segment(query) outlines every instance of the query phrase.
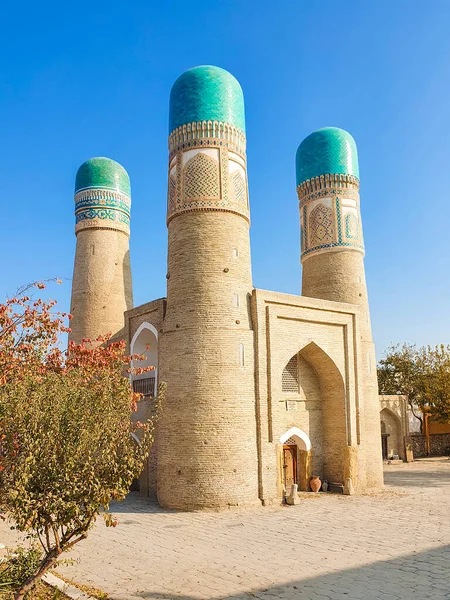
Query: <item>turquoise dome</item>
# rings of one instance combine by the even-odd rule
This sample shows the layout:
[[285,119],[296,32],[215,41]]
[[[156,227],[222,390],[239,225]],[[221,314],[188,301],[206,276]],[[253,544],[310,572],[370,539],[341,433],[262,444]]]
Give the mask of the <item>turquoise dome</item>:
[[221,68],[213,66],[198,66],[187,71],[178,78],[173,85],[170,96],[169,133],[181,126],[192,122],[205,121],[219,121],[231,124],[245,132],[244,98],[240,84],[233,75]]
[[334,127],[327,127],[314,132],[304,139],[298,148],[296,155],[296,176],[297,186],[307,180],[317,176],[328,174],[344,174],[351,175],[359,179],[359,172],[357,150],[355,141],[349,133],[342,129]]
[[104,188],[118,191],[130,196],[130,180],[127,172],[120,164],[111,159],[103,157],[97,157],[88,160],[81,165],[76,175],[75,194],[82,189],[91,188]]

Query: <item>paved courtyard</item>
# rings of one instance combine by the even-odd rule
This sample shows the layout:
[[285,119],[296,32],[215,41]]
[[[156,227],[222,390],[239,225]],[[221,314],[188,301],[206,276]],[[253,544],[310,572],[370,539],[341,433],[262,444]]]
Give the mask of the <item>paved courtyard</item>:
[[[305,496],[299,506],[266,508],[218,513],[182,513],[163,510],[132,493],[124,503],[114,506],[114,514],[119,515],[120,525],[114,529],[107,528],[99,521],[94,532],[72,554],[78,564],[59,568],[59,572],[78,582],[101,588],[114,600],[151,599],[211,600],[292,599],[403,599],[450,598],[450,459],[429,459],[410,464],[392,465],[385,467],[386,492],[372,496],[349,497],[327,494]],[[11,534],[4,525],[0,525],[0,542],[12,543]]]

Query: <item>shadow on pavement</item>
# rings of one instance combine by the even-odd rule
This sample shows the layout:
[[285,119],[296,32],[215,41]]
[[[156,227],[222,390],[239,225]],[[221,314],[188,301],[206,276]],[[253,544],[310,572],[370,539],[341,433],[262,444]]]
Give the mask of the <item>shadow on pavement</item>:
[[[248,600],[252,598],[263,599],[307,600],[327,598],[331,600],[353,599],[409,599],[424,600],[429,598],[450,599],[450,546],[443,546],[432,550],[386,561],[382,561],[359,567],[307,579],[297,579],[285,584],[267,588],[252,590],[225,596],[219,594],[211,596],[203,595],[200,598],[214,600]],[[145,598],[157,600],[200,600],[198,596],[183,595],[183,593],[171,594],[154,593],[150,590],[136,594],[135,598]],[[117,596],[117,600],[129,600],[129,598]]]
[[384,481],[385,485],[397,487],[441,487],[448,486],[450,490],[450,468],[446,471],[431,471],[426,469],[425,464],[422,470],[414,470],[402,471],[401,469],[389,471],[385,470],[384,475]]

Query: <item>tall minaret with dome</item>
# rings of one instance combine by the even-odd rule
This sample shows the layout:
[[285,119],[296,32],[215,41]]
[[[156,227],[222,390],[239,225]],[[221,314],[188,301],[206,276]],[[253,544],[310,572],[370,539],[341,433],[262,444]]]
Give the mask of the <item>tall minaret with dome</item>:
[[301,238],[302,296],[357,305],[359,310],[358,331],[358,342],[361,359],[359,376],[361,383],[361,391],[357,409],[359,417],[358,444],[357,454],[346,456],[347,472],[353,481],[358,481],[361,488],[376,488],[382,485],[383,478],[380,458],[380,420],[375,351],[372,336],[369,306],[364,264],[364,246],[359,193],[360,183],[357,150],[353,137],[347,131],[334,127],[327,127],[314,132],[304,139],[297,151],[296,162],[297,191],[300,205]]
[[252,284],[250,249],[244,101],[240,83],[228,72],[215,66],[200,66],[187,71],[178,78],[172,87],[170,99],[169,150],[167,214],[168,237],[167,307],[161,339],[161,380],[167,382],[167,395],[161,416],[158,444],[158,499],[163,506],[181,509],[211,508],[258,503],[258,472],[256,446],[253,334],[250,315]]
[[122,337],[125,319],[124,312],[133,306],[130,258],[129,252],[130,218],[131,197],[130,192],[130,179],[125,169],[117,162],[108,158],[98,157],[86,161],[79,168],[76,176],[75,193],[75,231],[77,240],[72,287],[71,310],[73,317],[69,339],[79,343],[85,338],[94,340],[99,336],[111,333],[113,337]]

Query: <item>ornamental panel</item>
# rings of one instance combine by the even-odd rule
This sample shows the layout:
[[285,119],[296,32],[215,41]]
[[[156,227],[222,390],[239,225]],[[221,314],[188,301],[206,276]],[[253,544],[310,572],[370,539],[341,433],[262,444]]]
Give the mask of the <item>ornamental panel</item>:
[[183,185],[182,183],[184,201],[198,198],[212,198],[216,199],[220,197],[219,163],[203,153],[198,153],[186,163],[183,169]]
[[334,217],[332,209],[322,204],[318,204],[311,212],[309,218],[309,246],[313,247],[325,244],[332,244],[335,240],[335,236]]

